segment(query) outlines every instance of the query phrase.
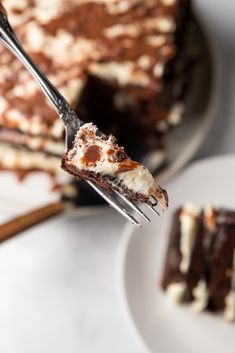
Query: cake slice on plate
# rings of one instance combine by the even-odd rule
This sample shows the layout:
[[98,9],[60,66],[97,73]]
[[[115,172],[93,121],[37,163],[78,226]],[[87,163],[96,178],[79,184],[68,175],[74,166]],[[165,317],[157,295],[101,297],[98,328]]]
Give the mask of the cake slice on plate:
[[85,123],[77,133],[74,143],[71,149],[67,152],[62,161],[62,168],[66,171],[80,179],[87,179],[92,181],[111,192],[114,190],[119,191],[132,201],[145,202],[154,206],[158,201],[162,209],[166,209],[168,205],[168,199],[166,191],[159,187],[155,182],[153,177],[145,167],[129,158],[125,152],[123,147],[119,146],[114,136],[101,136],[98,132],[97,127],[91,123]]
[[179,209],[175,213],[172,224],[164,268],[162,283],[162,287],[174,302],[188,303],[194,311],[199,312],[206,310],[221,313],[226,321],[231,322],[235,321],[235,212],[231,210],[218,208],[207,206],[201,209],[190,203],[184,205]]
[[[184,300],[188,301],[192,296],[192,281],[195,282],[195,279],[198,279],[198,270],[201,266],[202,252],[201,254],[202,222],[202,216],[199,208],[197,208],[193,203],[187,203],[177,210],[174,215],[171,228],[168,247],[162,282],[162,286],[173,301],[178,302]],[[200,255],[199,257],[197,251],[196,268],[192,260],[195,256],[195,252],[196,248]],[[193,278],[191,275],[192,271],[194,273]]]

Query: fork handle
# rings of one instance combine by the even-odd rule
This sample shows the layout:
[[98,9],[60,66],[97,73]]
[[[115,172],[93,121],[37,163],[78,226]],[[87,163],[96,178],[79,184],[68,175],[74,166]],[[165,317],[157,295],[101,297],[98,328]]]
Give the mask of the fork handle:
[[26,69],[32,76],[36,81],[58,115],[59,115],[63,122],[67,127],[74,123],[74,120],[77,120],[78,124],[78,128],[82,122],[78,118],[74,119],[73,118],[76,114],[71,108],[69,104],[63,96],[59,92],[54,86],[40,70],[33,61],[26,53],[21,45],[9,23],[6,16],[3,12],[0,12],[0,42],[12,52],[22,63]]

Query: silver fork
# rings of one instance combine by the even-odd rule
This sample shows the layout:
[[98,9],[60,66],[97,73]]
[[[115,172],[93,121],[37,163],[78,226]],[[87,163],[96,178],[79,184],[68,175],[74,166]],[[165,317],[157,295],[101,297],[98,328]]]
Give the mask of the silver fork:
[[[5,14],[0,12],[0,42],[14,54],[23,64],[26,69],[32,76],[38,84],[41,89],[64,124],[65,128],[66,144],[67,148],[71,147],[74,140],[75,135],[84,122],[80,120],[75,112],[64,98],[35,64],[30,57],[26,54],[9,23]],[[127,219],[137,226],[141,226],[137,219],[129,212],[128,208],[138,213],[144,219],[149,222],[150,220],[144,212],[134,203],[119,192],[115,191],[111,194],[99,186],[88,180],[85,181],[104,199],[115,209]],[[144,204],[154,212],[158,214],[158,212],[154,207],[146,203]],[[118,199],[118,198],[124,200],[124,205]]]

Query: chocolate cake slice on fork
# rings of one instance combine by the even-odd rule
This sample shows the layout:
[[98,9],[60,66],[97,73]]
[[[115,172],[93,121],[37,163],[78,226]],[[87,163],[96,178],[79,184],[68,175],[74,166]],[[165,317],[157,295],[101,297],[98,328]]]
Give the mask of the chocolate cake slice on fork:
[[97,127],[90,123],[86,123],[78,131],[73,144],[64,157],[62,161],[62,168],[76,177],[80,179],[87,179],[92,181],[109,191],[116,190],[132,201],[145,202],[151,205],[155,205],[157,200],[164,211],[168,206],[168,199],[166,191],[159,187],[155,182],[153,177],[147,169],[139,163],[130,159],[125,152],[123,147],[119,147],[115,139],[112,135],[108,137],[99,135],[97,131]]

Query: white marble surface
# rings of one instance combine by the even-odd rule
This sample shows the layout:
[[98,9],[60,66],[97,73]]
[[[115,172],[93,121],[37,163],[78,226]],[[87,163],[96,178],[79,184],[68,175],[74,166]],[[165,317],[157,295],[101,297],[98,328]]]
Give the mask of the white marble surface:
[[123,224],[123,220],[109,209],[104,215],[80,219],[76,217],[59,217],[44,224],[1,246],[0,251],[0,276],[1,280],[0,299],[0,352],[9,353],[36,353],[49,352],[53,353],[102,352],[111,352],[115,353],[136,351],[135,346],[127,330],[118,305],[115,284],[115,266],[116,252]]
[[[115,270],[116,253],[124,222],[117,214],[110,210],[103,215],[80,219],[60,217],[56,220],[52,220],[1,246],[0,255],[0,353],[40,353],[44,352],[57,353],[123,353],[142,353],[128,330],[118,302],[116,289]],[[231,0],[195,0],[196,9],[205,23],[216,44],[216,51],[222,74],[221,98],[219,104],[216,124],[212,129],[209,137],[196,158],[218,154],[235,152],[235,22],[235,3]]]

